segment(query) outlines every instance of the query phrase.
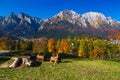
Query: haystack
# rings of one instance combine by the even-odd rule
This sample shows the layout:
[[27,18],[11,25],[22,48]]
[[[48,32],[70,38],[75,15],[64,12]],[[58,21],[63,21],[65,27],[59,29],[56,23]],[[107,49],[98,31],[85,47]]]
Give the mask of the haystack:
[[25,66],[31,67],[40,66],[41,64],[41,62],[36,61],[35,57],[30,56],[32,57],[21,56],[23,57],[12,57],[11,59],[0,65],[0,68],[8,68],[9,67],[13,68],[20,67],[27,67]]

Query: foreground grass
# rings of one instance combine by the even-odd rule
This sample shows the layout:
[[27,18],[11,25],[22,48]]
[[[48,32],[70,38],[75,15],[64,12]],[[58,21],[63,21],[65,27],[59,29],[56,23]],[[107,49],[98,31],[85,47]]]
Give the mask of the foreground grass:
[[0,69],[0,80],[120,80],[120,66],[119,62],[106,61],[96,60],[80,59],[65,59],[61,61],[63,62],[58,64],[47,62],[43,62],[41,66],[36,67],[22,68],[8,68]]

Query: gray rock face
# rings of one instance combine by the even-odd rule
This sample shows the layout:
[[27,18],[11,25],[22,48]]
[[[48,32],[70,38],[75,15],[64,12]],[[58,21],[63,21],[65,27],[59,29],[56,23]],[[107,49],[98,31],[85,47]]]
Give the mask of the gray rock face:
[[28,37],[33,35],[38,31],[38,27],[42,24],[43,20],[35,17],[32,17],[26,14],[22,13],[20,13],[17,15],[12,12],[8,17],[0,17],[0,31],[2,31],[4,36],[17,36]]

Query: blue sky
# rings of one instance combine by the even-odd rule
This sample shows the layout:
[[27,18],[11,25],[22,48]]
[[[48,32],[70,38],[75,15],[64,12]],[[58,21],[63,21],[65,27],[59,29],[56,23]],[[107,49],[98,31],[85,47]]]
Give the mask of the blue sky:
[[17,15],[19,12],[23,12],[32,16],[38,17],[43,19],[50,18],[59,12],[63,10],[74,10],[76,12],[81,14],[92,11],[95,12],[100,12],[104,14],[106,14],[104,15],[108,17],[110,16],[115,19],[119,21],[120,21],[120,0],[0,0],[0,16],[7,16],[12,12],[16,13]]

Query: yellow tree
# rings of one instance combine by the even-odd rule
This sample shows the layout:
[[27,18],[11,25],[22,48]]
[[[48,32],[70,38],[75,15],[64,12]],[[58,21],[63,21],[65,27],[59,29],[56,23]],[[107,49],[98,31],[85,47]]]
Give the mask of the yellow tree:
[[85,38],[86,39],[81,39],[80,42],[78,52],[78,56],[84,57],[82,56],[87,57],[89,58],[90,54],[93,49],[93,43],[92,39],[88,38],[87,39]]
[[81,56],[82,57],[86,55],[87,53],[88,48],[87,43],[88,42],[84,39],[83,39],[79,41],[81,42],[80,43],[78,51],[78,56]]
[[58,50],[58,53],[69,53],[70,49],[70,44],[66,39],[62,39],[61,42],[60,46]]
[[92,52],[91,50],[90,58],[99,58],[104,59],[105,55],[106,55],[105,52],[106,51],[107,41],[103,40],[96,40],[93,42],[94,48]]
[[55,52],[56,42],[57,41],[53,38],[50,38],[48,41],[48,51],[51,52]]
[[37,38],[39,39],[35,39],[33,42],[33,52],[36,53],[45,52],[47,50],[47,46],[48,42],[47,44],[48,40],[47,38]]
[[58,39],[56,44],[56,48],[57,52],[60,46],[60,42],[61,43],[60,39]]
[[6,43],[6,39],[4,38],[0,38],[0,50],[8,50],[7,44]]
[[103,59],[105,51],[103,48],[94,48],[90,55],[90,58],[99,58]]
[[78,56],[82,57],[85,56],[85,55],[81,49],[78,49]]

